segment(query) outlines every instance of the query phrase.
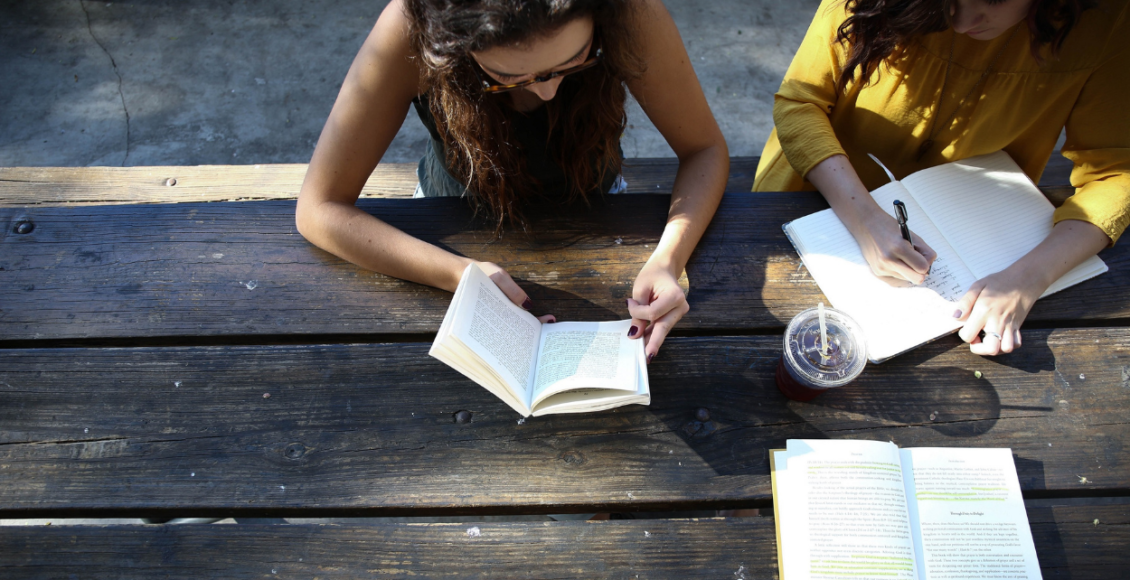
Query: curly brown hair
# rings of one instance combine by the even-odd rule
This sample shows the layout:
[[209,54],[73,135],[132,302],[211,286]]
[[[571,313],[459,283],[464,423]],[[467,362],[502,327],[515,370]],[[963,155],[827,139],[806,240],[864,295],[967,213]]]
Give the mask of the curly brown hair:
[[[839,28],[835,40],[848,46],[849,54],[837,86],[842,92],[855,77],[858,69],[864,86],[868,85],[872,75],[887,57],[897,57],[911,39],[931,33],[943,31],[951,27],[950,13],[953,0],[845,0],[845,7],[849,15]],[[1067,35],[1077,22],[1082,12],[1098,5],[1097,0],[1034,0],[1026,19],[1031,36],[1031,53],[1038,60],[1042,60],[1040,52],[1043,47],[1048,46],[1052,55],[1057,54]]]
[[430,93],[429,105],[445,147],[447,166],[452,175],[466,185],[476,208],[485,208],[495,220],[499,233],[505,221],[525,226],[520,201],[538,190],[536,180],[525,171],[525,157],[513,144],[504,108],[512,105],[508,95],[484,94],[471,53],[502,45],[521,45],[547,35],[579,17],[590,15],[594,23],[594,45],[604,52],[598,66],[564,78],[554,99],[545,104],[550,126],[549,144],[551,155],[567,177],[571,200],[583,199],[602,182],[607,173],[621,171],[619,140],[626,126],[625,102],[627,94],[625,82],[640,75],[644,67],[630,36],[634,7],[630,0],[406,0],[406,10],[410,23],[409,37],[412,48],[422,61],[421,72],[424,89]]

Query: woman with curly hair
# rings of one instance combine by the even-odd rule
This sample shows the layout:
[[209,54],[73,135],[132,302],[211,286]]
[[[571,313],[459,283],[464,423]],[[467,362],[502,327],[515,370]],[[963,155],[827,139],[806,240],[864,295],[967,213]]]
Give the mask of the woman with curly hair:
[[875,274],[921,284],[936,255],[923,242],[906,243],[895,221],[878,207],[867,192],[886,182],[882,169],[866,157],[873,152],[900,178],[924,168],[1004,149],[1034,182],[1038,181],[1063,129],[1067,129],[1062,154],[1075,163],[1070,180],[1077,191],[1055,213],[1053,230],[1039,246],[1005,270],[976,281],[959,303],[953,317],[966,321],[959,334],[975,354],[994,355],[1021,346],[1020,327],[1036,299],[1064,273],[1118,239],[1130,219],[1130,17],[1126,0],[824,0],[776,95],[774,109],[775,129],[766,145],[755,177],[755,191],[819,190],[854,237]]
[[[526,227],[521,208],[534,197],[584,201],[622,188],[620,139],[626,125],[625,100],[629,89],[680,159],[668,219],[659,244],[636,278],[628,308],[633,321],[629,336],[648,339],[645,351],[650,361],[674,324],[689,310],[677,280],[717,207],[728,177],[728,150],[708,106],[673,21],[659,0],[393,0],[384,10],[353,63],[315,149],[298,201],[296,219],[299,231],[315,245],[367,269],[454,292],[469,260],[414,238],[355,207],[360,191],[413,105],[431,134],[430,148],[419,166],[417,196],[464,196],[495,221],[500,234],[505,223]],[[529,310],[532,301],[497,264],[479,264],[513,302]]]

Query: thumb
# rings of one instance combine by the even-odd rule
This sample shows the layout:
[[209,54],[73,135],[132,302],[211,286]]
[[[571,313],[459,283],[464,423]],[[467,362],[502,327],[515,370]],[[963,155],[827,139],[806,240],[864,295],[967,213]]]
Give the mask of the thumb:
[[974,282],[960,300],[956,303],[956,309],[953,314],[953,317],[958,320],[963,320],[967,319],[980,293],[985,285],[979,280]]
[[532,301],[528,296],[514,281],[506,271],[496,266],[497,269],[489,274],[489,276],[499,289],[515,304],[526,310],[532,309]]

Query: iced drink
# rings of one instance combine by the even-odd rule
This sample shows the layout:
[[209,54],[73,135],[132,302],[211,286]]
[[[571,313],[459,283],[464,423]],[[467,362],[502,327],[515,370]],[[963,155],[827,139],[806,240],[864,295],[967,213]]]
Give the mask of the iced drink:
[[847,385],[860,374],[867,362],[865,338],[857,323],[844,313],[830,308],[824,309],[827,338],[827,349],[822,348],[822,335],[818,308],[813,308],[796,315],[787,327],[784,337],[784,350],[776,371],[777,386],[786,397],[799,401],[808,401],[829,389]]

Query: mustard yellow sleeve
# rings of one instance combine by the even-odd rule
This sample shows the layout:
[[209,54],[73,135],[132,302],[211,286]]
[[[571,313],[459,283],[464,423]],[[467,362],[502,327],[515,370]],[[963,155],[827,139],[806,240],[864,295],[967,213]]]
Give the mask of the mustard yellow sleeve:
[[837,29],[846,17],[842,0],[823,0],[774,98],[773,118],[783,153],[791,166],[799,175],[804,176],[817,164],[833,155],[846,154],[835,134],[828,116],[837,100],[836,86],[844,56],[843,47],[834,41]]
[[1130,99],[1130,49],[1124,40],[1130,32],[1130,22],[1124,22],[1118,27],[1128,33],[1112,35],[1113,52],[1089,77],[1066,123],[1066,140],[1061,153],[1075,164],[1070,181],[1077,191],[1055,212],[1054,221],[1079,220],[1091,223],[1103,230],[1114,244],[1130,223]]

